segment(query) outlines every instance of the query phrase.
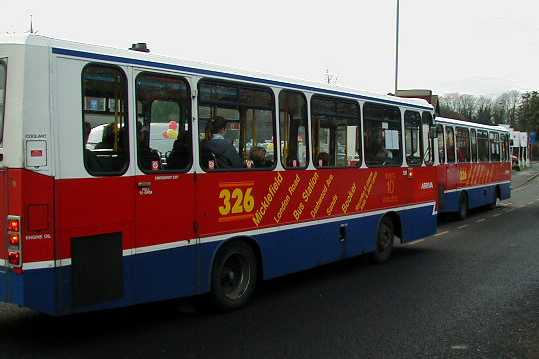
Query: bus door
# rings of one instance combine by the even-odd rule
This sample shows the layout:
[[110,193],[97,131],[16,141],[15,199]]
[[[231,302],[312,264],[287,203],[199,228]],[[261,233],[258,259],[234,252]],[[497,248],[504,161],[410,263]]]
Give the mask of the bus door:
[[443,125],[439,124],[436,127],[436,143],[437,145],[435,151],[436,151],[438,164],[436,167],[436,176],[438,192],[438,208],[441,208],[443,204],[443,197],[444,191],[446,187],[446,170],[445,141],[445,135]]
[[421,188],[421,184],[429,180],[424,167],[422,167],[424,155],[423,131],[420,112],[407,110],[404,114],[404,138],[406,162],[409,168],[404,172],[407,178],[406,185],[406,189],[401,192],[406,195],[405,196],[407,202],[413,202],[422,201],[425,191],[417,191],[416,189]]
[[[136,300],[153,300],[170,298],[194,293],[196,276],[195,271],[197,261],[195,256],[194,203],[194,175],[189,172],[193,162],[192,147],[191,94],[189,82],[182,77],[135,70],[133,75],[136,113],[134,128],[134,139],[136,147],[136,178],[134,191],[136,198],[136,262],[134,268],[137,282],[136,293]],[[171,278],[171,283],[162,279]]]
[[459,174],[458,167],[456,163],[456,158],[455,137],[454,128],[451,126],[446,126],[445,129],[446,155],[447,163],[446,167],[445,180],[446,186],[445,190],[457,189]]

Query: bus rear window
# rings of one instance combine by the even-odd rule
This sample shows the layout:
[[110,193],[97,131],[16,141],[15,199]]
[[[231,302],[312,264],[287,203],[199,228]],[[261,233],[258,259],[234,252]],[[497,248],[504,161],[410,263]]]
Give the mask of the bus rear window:
[[7,59],[0,59],[0,148],[3,144],[3,140],[4,118],[5,108],[6,90],[7,70]]

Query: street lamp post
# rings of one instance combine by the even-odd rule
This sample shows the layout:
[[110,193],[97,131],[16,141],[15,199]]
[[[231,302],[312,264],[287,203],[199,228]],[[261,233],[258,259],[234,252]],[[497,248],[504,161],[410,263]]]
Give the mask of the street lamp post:
[[398,86],[398,74],[399,54],[399,16],[400,4],[400,0],[397,0],[396,23],[396,49],[395,70],[395,95],[397,94]]

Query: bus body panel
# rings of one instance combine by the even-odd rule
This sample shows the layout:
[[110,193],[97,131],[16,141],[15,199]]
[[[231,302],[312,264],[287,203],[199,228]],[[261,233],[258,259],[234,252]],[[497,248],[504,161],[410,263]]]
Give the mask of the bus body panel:
[[448,166],[454,166],[457,170],[457,182],[452,182],[447,179],[444,183],[444,178],[439,176],[439,186],[443,191],[441,199],[440,212],[445,213],[457,212],[459,209],[459,202],[461,194],[465,192],[468,198],[468,208],[471,209],[495,203],[498,194],[500,200],[504,200],[510,198],[511,192],[511,164],[508,162],[497,162],[493,163],[464,163],[445,165],[439,165],[438,173],[446,171]]
[[[248,171],[201,173],[197,163],[189,173],[142,174],[137,170],[133,68],[125,63],[117,63],[114,57],[101,55],[83,59],[73,58],[71,53],[54,52],[50,46],[0,45],[0,56],[9,51],[8,86],[4,151],[4,165],[8,168],[0,172],[2,215],[20,215],[24,226],[22,274],[6,266],[7,246],[1,246],[3,264],[0,269],[0,300],[25,306],[51,314],[63,314],[116,307],[209,292],[213,260],[220,247],[229,240],[241,237],[253,240],[261,251],[263,278],[272,278],[374,250],[379,222],[388,213],[397,218],[402,242],[409,242],[434,233],[436,229],[436,199],[438,191],[434,166],[292,170]],[[81,71],[91,61],[108,62],[122,69],[126,76],[128,90],[130,134],[130,162],[124,174],[118,176],[94,177],[84,167],[83,155]],[[40,146],[45,161],[33,166],[32,146]],[[254,82],[255,77],[243,77],[236,74],[234,79]],[[141,183],[150,183],[151,191],[141,191]],[[136,60],[142,66],[159,65]],[[384,98],[381,102],[396,104],[391,98]],[[411,107],[429,110],[410,101]],[[326,94],[340,95],[337,91],[327,90]],[[174,71],[177,66],[169,65],[167,70]],[[207,71],[209,75],[227,74]],[[99,273],[90,281],[92,273]],[[303,89],[314,89],[302,84]],[[193,138],[198,138],[195,127]],[[283,83],[271,81],[276,86]]]

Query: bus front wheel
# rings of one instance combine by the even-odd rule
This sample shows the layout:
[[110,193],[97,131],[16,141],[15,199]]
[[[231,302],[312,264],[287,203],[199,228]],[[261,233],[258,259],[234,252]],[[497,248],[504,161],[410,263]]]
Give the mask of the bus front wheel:
[[392,252],[394,237],[395,235],[394,230],[394,226],[393,222],[390,217],[386,216],[380,221],[378,229],[376,248],[374,252],[371,255],[371,259],[375,264],[380,264],[387,261],[390,257]]
[[255,254],[252,248],[247,243],[240,241],[236,241],[224,245],[217,254],[214,262],[211,281],[211,288],[210,297],[215,308],[221,311],[228,311],[237,309],[247,304],[253,293],[256,285],[257,275],[257,263]]

